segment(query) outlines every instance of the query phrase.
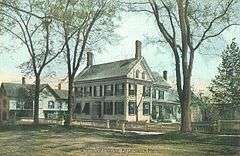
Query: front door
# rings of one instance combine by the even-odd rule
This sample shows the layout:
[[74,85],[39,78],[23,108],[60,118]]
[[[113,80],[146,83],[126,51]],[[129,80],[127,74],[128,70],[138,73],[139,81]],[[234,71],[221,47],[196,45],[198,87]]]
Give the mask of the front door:
[[92,115],[92,119],[100,119],[102,117],[101,110],[101,102],[95,102],[94,104],[93,102]]

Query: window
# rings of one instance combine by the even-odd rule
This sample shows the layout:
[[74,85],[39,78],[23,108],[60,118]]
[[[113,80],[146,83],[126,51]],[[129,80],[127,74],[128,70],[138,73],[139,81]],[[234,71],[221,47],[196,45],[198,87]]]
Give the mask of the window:
[[78,92],[79,96],[79,97],[83,97],[83,87],[82,87],[78,90],[79,94]]
[[82,113],[86,113],[84,114],[88,115],[90,114],[90,103],[85,103]]
[[129,84],[129,95],[133,95],[131,96],[136,95],[136,85],[134,84]]
[[118,101],[120,102],[115,102],[115,114],[124,114],[124,102],[122,101]]
[[161,91],[159,90],[158,98],[160,99],[164,99],[164,91]]
[[136,78],[139,78],[140,71],[138,70],[136,70]]
[[144,71],[142,74],[142,79],[145,79],[146,77],[146,75]]
[[150,97],[151,95],[151,87],[145,86],[143,86],[143,96],[146,97]]
[[81,103],[77,103],[75,108],[74,113],[80,114],[82,110],[81,109]]
[[94,95],[95,97],[99,97],[102,96],[102,86],[94,86]]
[[3,107],[6,108],[7,106],[7,100],[5,98],[3,101]]
[[63,106],[62,102],[59,102],[58,110],[59,108],[61,110]]
[[48,108],[50,109],[54,109],[54,102],[53,101],[49,101],[48,104]]
[[152,96],[152,98],[156,98],[156,89],[153,89]]
[[135,114],[136,102],[131,102],[131,100],[128,104],[128,111],[129,115],[134,115]]
[[80,96],[80,88],[76,87],[75,86],[74,92],[75,90],[75,96],[78,97]]
[[18,101],[16,103],[16,108],[18,109],[22,109],[23,108],[21,103],[22,102]]
[[112,115],[113,113],[113,102],[104,102],[104,114],[107,115]]
[[84,90],[84,95],[85,97],[92,96],[92,86],[88,86],[86,87],[85,85]]
[[104,85],[104,96],[113,96],[113,85]]
[[115,84],[115,95],[124,95],[124,83],[118,83],[120,84]]
[[150,113],[150,103],[148,102],[144,102],[143,105],[143,115],[149,115]]
[[2,113],[2,120],[7,120],[7,114],[4,110]]

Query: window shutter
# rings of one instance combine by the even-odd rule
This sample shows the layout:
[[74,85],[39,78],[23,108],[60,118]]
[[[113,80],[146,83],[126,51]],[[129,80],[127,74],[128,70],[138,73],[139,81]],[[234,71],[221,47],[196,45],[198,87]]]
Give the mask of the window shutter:
[[92,86],[89,86],[89,92],[90,90],[89,96],[92,96]]
[[111,86],[111,96],[113,96],[113,91],[114,87],[113,89],[113,83]]
[[100,96],[102,96],[102,85],[100,85]]
[[125,92],[125,83],[122,83],[122,88],[123,90],[122,91],[123,96]]
[[94,88],[94,97],[98,96],[97,95],[97,93],[95,92],[97,92],[96,89],[97,91],[97,87],[95,85]]
[[118,85],[119,84],[115,84],[115,95],[118,95],[119,90]]
[[137,95],[137,85],[135,83],[134,87],[135,85],[135,95]]

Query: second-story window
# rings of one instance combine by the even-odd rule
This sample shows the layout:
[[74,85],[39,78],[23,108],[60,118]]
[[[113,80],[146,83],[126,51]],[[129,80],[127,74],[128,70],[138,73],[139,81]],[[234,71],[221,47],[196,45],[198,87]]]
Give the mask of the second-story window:
[[84,95],[83,91],[83,87],[80,87],[79,90],[79,97],[83,97],[83,93]]
[[83,97],[83,87],[77,88],[79,87],[75,87],[75,96],[78,97]]
[[139,70],[136,70],[136,78],[139,78],[140,72]]
[[152,94],[152,98],[156,98],[156,89],[153,89]]
[[3,101],[3,107],[6,108],[7,106],[7,100],[5,98]]
[[142,79],[145,79],[146,77],[146,75],[144,71],[142,74]]
[[119,96],[120,95],[124,95],[124,83],[117,83],[119,84],[115,84],[115,95]]
[[48,104],[48,109],[54,109],[54,101],[49,101]]
[[95,97],[99,97],[102,96],[102,86],[101,85],[99,86],[94,86],[94,95]]
[[104,85],[104,96],[113,96],[113,85]]
[[150,97],[151,95],[151,87],[147,86],[143,86],[143,96],[146,97]]
[[136,90],[137,86],[134,84],[129,84],[129,95],[131,96],[136,95],[136,92],[137,88]]
[[92,96],[92,86],[85,86],[84,89],[84,95],[85,97]]
[[158,99],[164,99],[164,91],[159,90],[158,97]]

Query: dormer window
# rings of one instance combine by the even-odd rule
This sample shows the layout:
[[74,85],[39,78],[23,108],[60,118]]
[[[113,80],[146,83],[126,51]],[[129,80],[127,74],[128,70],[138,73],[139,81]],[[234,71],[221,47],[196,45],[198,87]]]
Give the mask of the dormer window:
[[146,77],[146,75],[144,71],[142,74],[142,79],[145,79]]
[[139,78],[140,71],[138,69],[136,72],[136,78]]

